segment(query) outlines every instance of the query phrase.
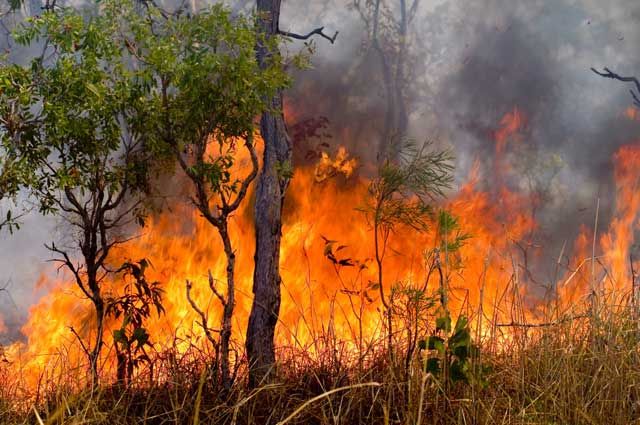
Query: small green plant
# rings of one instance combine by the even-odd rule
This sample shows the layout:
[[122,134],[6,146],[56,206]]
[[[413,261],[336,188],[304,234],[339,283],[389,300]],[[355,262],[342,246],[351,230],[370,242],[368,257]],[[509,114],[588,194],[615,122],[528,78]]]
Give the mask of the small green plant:
[[393,311],[392,294],[384,294],[384,259],[387,252],[390,238],[398,226],[406,226],[418,232],[425,232],[433,216],[432,202],[439,196],[445,196],[444,191],[451,186],[453,178],[451,173],[454,168],[451,164],[452,156],[448,151],[430,151],[431,143],[426,143],[418,147],[412,141],[405,141],[399,146],[397,159],[387,158],[380,164],[377,177],[371,180],[365,205],[360,209],[364,214],[373,231],[375,256],[378,278],[374,285],[379,289],[381,302],[385,310],[389,353],[393,353]]
[[479,347],[473,343],[468,318],[464,315],[459,317],[452,329],[452,319],[448,313],[443,312],[436,319],[436,327],[434,333],[419,343],[419,349],[429,352],[424,359],[424,370],[442,379],[446,389],[452,384],[460,382],[466,384],[477,382],[483,386],[487,384],[486,379],[487,367],[473,368],[473,362],[477,357]]
[[151,347],[149,332],[144,326],[145,321],[151,316],[153,309],[159,315],[165,312],[162,302],[163,289],[157,281],[149,282],[145,276],[145,271],[150,265],[149,260],[143,259],[135,263],[126,261],[120,269],[124,274],[125,285],[123,295],[107,298],[106,315],[121,320],[120,327],[112,332],[117,361],[117,377],[119,382],[130,383],[135,369],[144,362],[149,363],[150,359],[145,347]]

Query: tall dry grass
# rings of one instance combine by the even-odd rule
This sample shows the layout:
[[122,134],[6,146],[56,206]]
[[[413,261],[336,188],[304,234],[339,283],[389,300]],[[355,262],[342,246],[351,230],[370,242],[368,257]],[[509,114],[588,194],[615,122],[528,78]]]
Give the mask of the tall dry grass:
[[278,368],[279,382],[248,391],[244,383],[245,370],[239,369],[239,377],[232,390],[226,393],[211,379],[205,366],[206,353],[194,351],[179,359],[165,360],[166,371],[161,382],[148,383],[140,373],[140,380],[126,388],[118,384],[106,385],[94,390],[77,391],[67,382],[47,386],[36,401],[16,404],[16,388],[3,386],[0,404],[0,424],[332,424],[631,424],[640,422],[640,329],[633,307],[602,309],[598,319],[580,316],[536,326],[524,323],[510,324],[508,341],[499,336],[501,332],[487,333],[480,342],[480,355],[471,366],[485,368],[486,385],[473,379],[468,383],[444,383],[442,377],[427,373],[424,367],[425,351],[418,350],[408,363],[402,355],[405,341],[396,337],[396,355],[392,357],[383,350],[385,337],[378,341],[369,341],[368,354],[362,358],[348,350],[338,350],[339,342],[325,334],[318,354],[312,357],[292,347],[281,347]]

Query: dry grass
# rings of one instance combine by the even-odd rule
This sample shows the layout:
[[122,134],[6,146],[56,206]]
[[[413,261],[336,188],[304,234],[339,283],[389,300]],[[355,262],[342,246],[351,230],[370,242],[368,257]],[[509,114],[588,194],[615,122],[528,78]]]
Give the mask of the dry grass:
[[243,383],[244,371],[231,391],[224,395],[194,358],[173,369],[162,383],[140,384],[127,388],[118,385],[104,386],[95,391],[74,392],[63,388],[48,389],[44,400],[17,410],[10,389],[5,387],[0,407],[0,424],[11,424],[332,424],[631,424],[640,422],[640,332],[637,320],[625,310],[600,319],[592,327],[590,321],[581,319],[538,328],[514,328],[508,344],[502,342],[499,350],[490,337],[482,341],[481,364],[491,367],[487,373],[488,385],[458,383],[445,386],[442,381],[423,370],[422,356],[416,354],[407,369],[404,359],[391,363],[388,354],[382,350],[374,351],[360,364],[349,353],[336,351],[334,344],[326,344],[326,349],[313,359],[289,349],[283,352],[279,366],[279,383],[248,391]]

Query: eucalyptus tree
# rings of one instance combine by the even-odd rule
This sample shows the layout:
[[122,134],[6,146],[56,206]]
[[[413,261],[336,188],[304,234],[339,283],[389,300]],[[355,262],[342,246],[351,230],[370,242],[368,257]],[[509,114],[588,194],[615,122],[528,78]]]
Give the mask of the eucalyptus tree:
[[22,189],[30,195],[40,213],[57,215],[66,221],[71,229],[69,235],[46,245],[62,268],[70,272],[80,291],[92,303],[95,315],[96,331],[91,343],[74,330],[87,356],[94,381],[98,379],[100,352],[102,347],[105,310],[103,283],[114,272],[109,263],[113,247],[127,241],[126,229],[142,212],[142,196],[149,188],[147,184],[148,157],[144,148],[148,104],[144,100],[145,88],[138,80],[137,72],[129,67],[127,58],[115,34],[119,32],[117,17],[111,14],[90,15],[66,8],[48,8],[37,16],[27,19],[16,32],[15,41],[22,45],[43,47],[24,65],[5,62],[0,66],[0,137],[2,161],[6,166],[0,186],[3,196]]
[[[253,279],[253,290],[254,298],[248,324],[246,342],[247,354],[250,365],[249,376],[249,384],[253,387],[274,377],[275,355],[275,328],[278,320],[281,298],[281,279],[279,266],[282,231],[282,214],[286,192],[293,173],[291,140],[287,131],[283,109],[283,90],[279,89],[268,100],[270,107],[263,112],[260,121],[260,132],[264,141],[263,164],[257,183],[254,217],[256,232],[255,265]],[[281,0],[257,0],[257,29],[259,33],[256,44],[256,56],[261,69],[268,69],[273,66],[282,66],[282,57],[277,43],[281,37],[306,40],[316,35],[334,43],[339,32],[331,36],[325,34],[324,27],[319,27],[303,35],[282,31],[280,25]]]
[[[26,45],[43,40],[47,49],[27,66],[8,64],[2,67],[0,78],[1,99],[0,114],[7,160],[30,165],[23,184],[38,201],[42,213],[60,213],[81,232],[72,247],[81,251],[84,262],[75,263],[69,249],[54,243],[48,245],[65,268],[71,271],[79,287],[95,307],[98,329],[93,347],[86,346],[93,373],[97,376],[105,308],[100,284],[110,272],[106,265],[111,248],[126,240],[117,236],[117,230],[129,223],[141,206],[138,196],[150,190],[147,178],[150,165],[175,161],[191,182],[192,202],[203,216],[219,233],[227,259],[225,296],[220,295],[214,286],[210,288],[220,299],[224,309],[220,346],[223,384],[230,386],[228,354],[234,301],[235,252],[228,226],[228,219],[241,205],[259,168],[254,137],[258,115],[275,107],[270,101],[277,91],[287,87],[289,79],[279,61],[258,64],[254,49],[257,35],[252,21],[238,17],[232,18],[228,9],[219,4],[190,15],[179,10],[171,13],[147,2],[142,9],[132,1],[103,1],[98,11],[91,14],[64,8],[47,9],[41,16],[30,19],[20,32],[18,41]],[[244,174],[237,174],[236,162],[242,148],[250,160],[250,170]],[[264,40],[263,44],[271,49],[276,40]],[[201,313],[205,333],[210,326]]]
[[[223,388],[229,389],[233,381],[229,358],[232,318],[235,301],[235,268],[236,250],[229,227],[229,220],[246,199],[249,187],[258,174],[259,165],[255,135],[258,130],[258,118],[262,113],[281,114],[281,104],[270,100],[289,85],[290,80],[280,60],[257,59],[254,50],[256,42],[271,51],[275,50],[277,41],[257,32],[253,21],[237,16],[232,18],[230,11],[221,5],[216,5],[192,15],[179,13],[169,16],[156,9],[148,8],[146,17],[128,13],[131,38],[125,37],[124,41],[144,71],[151,87],[150,100],[157,108],[159,124],[147,134],[154,139],[152,144],[158,154],[175,158],[190,182],[191,201],[203,217],[218,231],[226,258],[226,293],[217,290],[214,277],[209,276],[209,288],[223,309],[219,344],[213,337],[206,310],[201,309],[190,296],[192,282],[187,282],[187,298],[199,316],[206,335],[216,349]],[[271,155],[270,134],[263,133],[265,155]],[[238,158],[242,153],[248,160],[249,168],[243,171],[238,166]],[[260,244],[256,252],[256,259],[268,254]],[[265,169],[271,169],[273,162],[270,156],[265,156]],[[258,189],[258,203],[262,191]]]

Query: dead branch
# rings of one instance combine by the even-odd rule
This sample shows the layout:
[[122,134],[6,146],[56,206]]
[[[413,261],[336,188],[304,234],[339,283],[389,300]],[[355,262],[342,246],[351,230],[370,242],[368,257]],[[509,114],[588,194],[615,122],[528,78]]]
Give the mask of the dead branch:
[[[629,77],[624,77],[611,71],[609,68],[605,67],[603,72],[598,71],[594,68],[590,68],[594,73],[602,77],[606,78],[613,79],[624,82],[630,82],[634,83],[637,92],[640,93],[640,82],[637,78],[633,76]],[[639,95],[631,88],[630,92],[634,100],[634,105],[640,108],[640,99]]]
[[333,45],[339,33],[337,30],[333,36],[326,35],[323,31],[325,26],[314,29],[305,35],[302,35],[286,31],[278,30],[278,34],[291,38],[301,40],[306,40],[310,38],[314,35],[318,35],[328,40]]
[[211,290],[216,296],[224,308],[227,304],[227,303],[223,295],[216,289],[215,284],[215,280],[212,275],[210,269],[208,272],[208,278],[209,286]]
[[494,326],[498,327],[512,327],[531,328],[535,328],[550,327],[555,326],[576,320],[580,319],[589,318],[589,315],[583,314],[584,315],[579,315],[567,317],[556,321],[551,322],[535,323],[523,323],[517,322],[503,323],[499,323]]
[[70,330],[77,339],[82,349],[90,361],[91,359],[91,355],[90,351],[86,345],[84,343],[82,339],[73,326],[68,327]]
[[187,299],[194,311],[200,316],[201,320],[201,325],[204,331],[207,338],[217,351],[217,342],[211,333],[212,329],[208,325],[208,318],[206,313],[198,307],[191,297],[192,282],[188,280],[186,282],[186,291]]

